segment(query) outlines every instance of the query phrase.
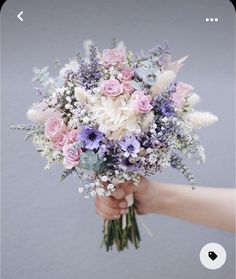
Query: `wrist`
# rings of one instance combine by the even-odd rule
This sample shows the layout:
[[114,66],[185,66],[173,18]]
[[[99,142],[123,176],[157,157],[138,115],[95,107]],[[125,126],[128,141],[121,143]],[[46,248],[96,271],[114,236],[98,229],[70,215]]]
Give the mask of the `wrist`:
[[168,193],[167,189],[167,185],[157,182],[153,182],[152,189],[153,187],[153,195],[152,202],[153,204],[152,209],[152,213],[166,214],[164,213],[167,211],[170,206],[172,202],[171,196]]
[[160,184],[146,178],[145,179],[143,182],[144,186],[144,190],[146,199],[147,203],[145,206],[147,212],[145,213],[158,213],[163,206],[162,203],[162,197],[161,199],[162,194],[160,190]]

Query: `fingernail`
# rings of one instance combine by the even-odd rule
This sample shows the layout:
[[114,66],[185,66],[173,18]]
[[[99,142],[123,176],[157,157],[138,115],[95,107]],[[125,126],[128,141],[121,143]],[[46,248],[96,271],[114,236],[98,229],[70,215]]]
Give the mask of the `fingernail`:
[[128,210],[126,209],[121,209],[120,211],[121,215],[129,213],[128,212]]
[[120,204],[119,202],[119,207],[122,208],[127,208],[127,202],[121,202]]

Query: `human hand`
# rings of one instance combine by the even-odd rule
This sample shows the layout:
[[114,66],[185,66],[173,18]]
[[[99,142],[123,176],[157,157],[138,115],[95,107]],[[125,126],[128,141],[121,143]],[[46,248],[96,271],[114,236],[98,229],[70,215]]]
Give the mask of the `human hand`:
[[119,219],[121,215],[128,213],[128,204],[125,197],[132,193],[134,194],[135,203],[135,207],[138,214],[144,214],[151,213],[155,211],[157,190],[154,184],[148,179],[142,176],[138,187],[132,182],[125,182],[117,185],[117,190],[113,193],[111,197],[96,196],[95,206],[96,204],[96,211],[98,215],[105,219],[111,220],[114,219]]

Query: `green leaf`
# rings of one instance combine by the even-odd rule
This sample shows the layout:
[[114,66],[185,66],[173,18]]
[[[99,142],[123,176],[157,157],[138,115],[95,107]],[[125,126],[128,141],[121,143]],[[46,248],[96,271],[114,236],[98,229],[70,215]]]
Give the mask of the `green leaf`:
[[79,168],[85,169],[88,170],[93,170],[98,171],[102,162],[98,157],[93,151],[90,150],[82,153],[81,153],[80,157]]
[[155,79],[151,77],[146,77],[146,79],[145,77],[143,81],[147,84],[151,86],[152,85],[155,83]]
[[142,84],[139,82],[133,80],[131,81],[130,82],[131,86],[135,89],[138,90],[142,90]]
[[145,67],[141,66],[142,67],[137,68],[135,72],[137,76],[141,79],[143,79],[149,75],[149,73],[147,69]]
[[74,169],[67,169],[65,170],[64,170],[60,178],[60,181],[62,181],[66,178],[71,174],[73,173]]

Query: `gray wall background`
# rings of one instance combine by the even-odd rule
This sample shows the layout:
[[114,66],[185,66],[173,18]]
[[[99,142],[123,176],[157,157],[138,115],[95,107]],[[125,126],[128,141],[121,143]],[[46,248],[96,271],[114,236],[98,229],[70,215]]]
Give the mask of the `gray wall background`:
[[[84,1],[70,0],[65,1],[53,0],[8,0],[4,6],[1,14],[2,42],[2,253],[2,279],[58,279],[133,278],[138,279],[145,278],[180,279],[185,278],[234,279],[234,235],[229,233],[185,222],[164,216],[152,215],[142,218],[154,235],[151,239],[140,226],[142,237],[142,244],[139,250],[130,249],[120,255],[115,251],[108,253],[99,248],[101,236],[102,220],[96,216],[92,200],[84,200],[77,192],[78,182],[75,177],[71,177],[63,183],[58,182],[61,167],[56,167],[49,172],[43,170],[45,162],[35,151],[31,143],[24,143],[24,133],[8,130],[11,124],[27,122],[25,114],[28,108],[37,98],[32,89],[31,79],[33,66],[53,65],[55,59],[59,58],[63,64],[78,51],[82,49],[82,43],[87,37],[95,41],[100,49],[108,47],[112,37],[124,40],[128,48],[135,50],[148,49],[164,41],[168,41],[175,58],[179,58],[187,54],[191,55],[179,76],[179,80],[191,83],[202,98],[200,109],[213,111],[219,118],[218,124],[199,132],[203,144],[206,148],[207,162],[203,167],[190,162],[199,185],[233,187],[234,183],[234,26],[234,10],[232,4],[225,0],[144,0],[88,0]],[[226,248],[228,258],[225,265],[219,270],[211,271],[204,268],[199,261],[199,250],[208,242],[218,242]],[[176,183],[186,183],[181,175],[173,170],[168,170],[163,174],[158,174],[155,179]],[[205,23],[205,17],[219,17],[219,23]],[[23,9],[24,22],[20,22],[16,16]]]

